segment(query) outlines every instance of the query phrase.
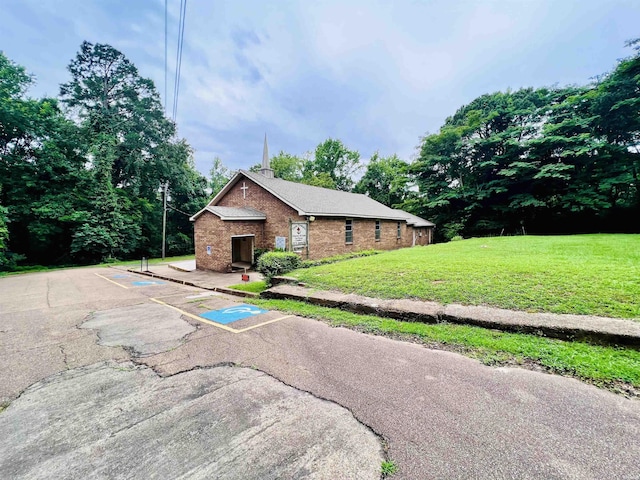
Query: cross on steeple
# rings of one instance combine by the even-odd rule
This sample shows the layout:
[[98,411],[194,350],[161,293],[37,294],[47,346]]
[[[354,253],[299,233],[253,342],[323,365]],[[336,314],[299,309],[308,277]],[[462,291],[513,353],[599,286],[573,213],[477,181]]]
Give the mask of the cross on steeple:
[[250,187],[246,186],[245,182],[243,182],[241,189],[243,193],[243,199],[246,199],[246,190]]

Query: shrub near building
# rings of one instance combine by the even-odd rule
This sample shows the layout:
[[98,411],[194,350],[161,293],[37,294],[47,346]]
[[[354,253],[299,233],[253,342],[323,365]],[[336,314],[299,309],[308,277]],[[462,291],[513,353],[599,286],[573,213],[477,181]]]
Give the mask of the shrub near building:
[[257,269],[259,273],[263,274],[268,284],[271,284],[272,277],[292,271],[299,267],[301,261],[299,255],[293,252],[273,251],[262,254],[258,260]]

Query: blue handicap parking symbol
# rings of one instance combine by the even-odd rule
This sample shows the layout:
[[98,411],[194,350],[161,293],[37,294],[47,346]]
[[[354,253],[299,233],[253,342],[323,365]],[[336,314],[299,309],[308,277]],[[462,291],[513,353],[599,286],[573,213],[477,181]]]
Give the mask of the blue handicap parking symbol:
[[217,323],[226,324],[234,322],[239,320],[268,312],[268,310],[261,309],[252,305],[243,304],[222,309],[205,312],[200,314],[200,316],[206,319],[214,321]]
[[159,285],[163,284],[166,282],[158,281],[135,281],[131,283],[133,284],[131,285],[138,286],[142,286]]
[[117,275],[113,275],[112,278],[115,279],[119,279],[128,278],[129,276],[130,275],[123,274],[119,274]]

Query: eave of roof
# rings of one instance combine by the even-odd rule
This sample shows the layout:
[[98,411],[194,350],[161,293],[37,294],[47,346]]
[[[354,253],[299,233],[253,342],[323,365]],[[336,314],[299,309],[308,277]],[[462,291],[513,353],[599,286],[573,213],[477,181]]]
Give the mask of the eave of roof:
[[[304,208],[272,187],[271,183],[275,180],[277,185],[281,184],[285,186],[296,183],[278,179],[270,179],[264,178],[258,173],[249,172],[244,170],[239,170],[215,197],[210,201],[208,205],[190,218],[192,222],[206,211],[208,207],[215,206],[217,202],[227,194],[242,177],[249,179],[295,210],[302,216],[332,217],[345,218],[345,217],[403,221],[410,225],[421,227],[435,227],[433,223],[404,211],[392,209],[366,196],[367,200],[363,204],[363,199],[359,200],[362,209],[358,212],[354,211],[350,212],[348,208],[344,211],[325,211],[316,209]],[[325,195],[344,195],[348,204],[347,194],[357,199],[362,194],[355,194],[348,192],[342,192],[301,184],[295,184],[316,194],[324,192]],[[362,210],[373,210],[366,213]]]
[[250,207],[230,207],[208,206],[204,209],[217,216],[224,221],[241,221],[245,220],[247,221],[266,220],[266,215],[262,212]]

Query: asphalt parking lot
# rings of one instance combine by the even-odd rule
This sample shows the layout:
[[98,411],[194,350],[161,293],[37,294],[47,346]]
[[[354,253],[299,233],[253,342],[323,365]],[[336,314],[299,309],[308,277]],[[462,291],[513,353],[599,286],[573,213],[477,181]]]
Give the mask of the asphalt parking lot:
[[397,478],[640,478],[640,403],[571,379],[518,369],[488,367],[459,355],[325,325],[320,322],[274,312],[259,312],[233,298],[192,288],[108,269],[73,269],[0,278],[0,401],[9,406],[0,415],[0,478],[138,478],[146,476],[197,478],[378,478],[382,460],[390,457],[398,466]]

